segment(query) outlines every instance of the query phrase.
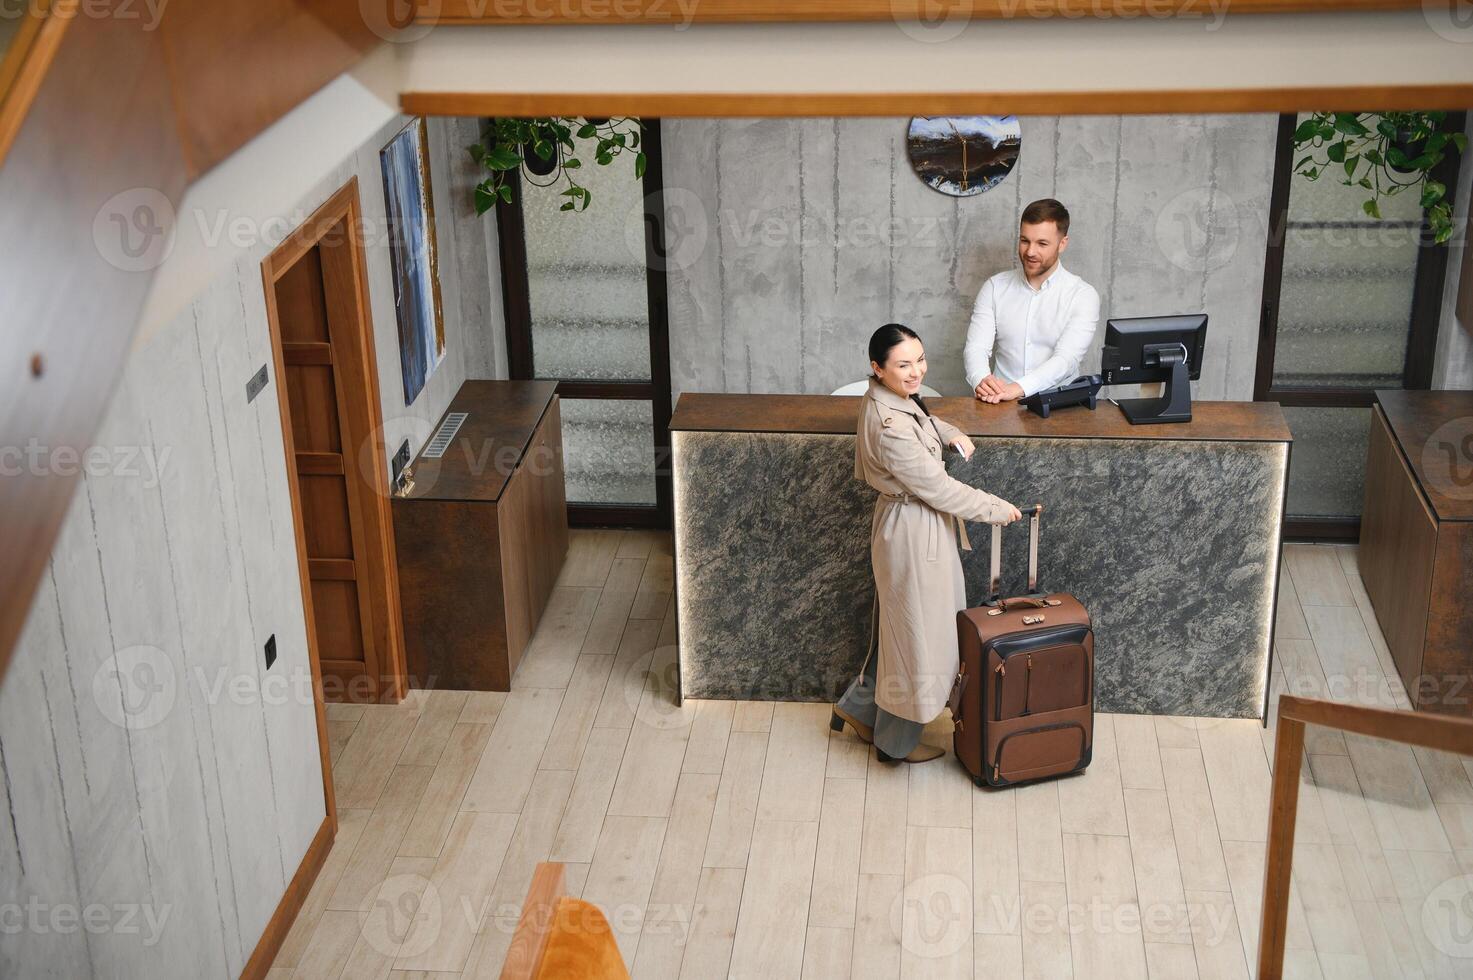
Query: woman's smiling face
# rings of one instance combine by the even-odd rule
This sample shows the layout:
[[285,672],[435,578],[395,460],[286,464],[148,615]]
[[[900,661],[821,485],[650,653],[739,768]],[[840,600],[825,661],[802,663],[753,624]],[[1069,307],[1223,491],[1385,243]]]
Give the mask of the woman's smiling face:
[[902,397],[909,397],[919,391],[927,369],[924,348],[918,339],[906,338],[889,350],[885,364],[871,363],[874,374],[886,387]]

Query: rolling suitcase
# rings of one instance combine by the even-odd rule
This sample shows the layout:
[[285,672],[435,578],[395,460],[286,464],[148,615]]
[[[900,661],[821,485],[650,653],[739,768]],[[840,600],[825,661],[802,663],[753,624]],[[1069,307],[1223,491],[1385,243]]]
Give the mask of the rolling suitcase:
[[1081,771],[1089,764],[1092,752],[1094,680],[1094,645],[1089,613],[1075,596],[1063,593],[1045,594],[1038,591],[1037,572],[1039,526],[1042,504],[1025,511],[1030,529],[1028,594],[1005,599],[1000,596],[1001,526],[992,526],[990,597],[986,605],[957,613],[960,664],[949,701],[954,716],[954,753],[977,785],[1000,787]]

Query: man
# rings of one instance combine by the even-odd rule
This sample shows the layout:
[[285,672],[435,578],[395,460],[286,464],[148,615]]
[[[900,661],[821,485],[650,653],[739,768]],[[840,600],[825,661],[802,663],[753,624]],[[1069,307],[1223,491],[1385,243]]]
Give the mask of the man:
[[1094,336],[1101,315],[1098,291],[1062,266],[1058,258],[1068,245],[1069,213],[1063,204],[1050,198],[1031,202],[1021,215],[1018,250],[1021,267],[996,274],[984,283],[975,302],[964,349],[964,371],[977,399],[991,403],[1019,399],[1075,379]]

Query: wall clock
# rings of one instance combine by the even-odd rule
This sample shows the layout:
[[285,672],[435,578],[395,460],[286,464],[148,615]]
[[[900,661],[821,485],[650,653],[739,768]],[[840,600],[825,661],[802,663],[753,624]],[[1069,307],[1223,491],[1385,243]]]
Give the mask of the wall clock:
[[939,192],[954,196],[972,196],[989,190],[1001,183],[1015,166],[1021,146],[1021,131],[1018,116],[931,117],[913,117],[909,125],[907,145],[911,165],[920,179]]

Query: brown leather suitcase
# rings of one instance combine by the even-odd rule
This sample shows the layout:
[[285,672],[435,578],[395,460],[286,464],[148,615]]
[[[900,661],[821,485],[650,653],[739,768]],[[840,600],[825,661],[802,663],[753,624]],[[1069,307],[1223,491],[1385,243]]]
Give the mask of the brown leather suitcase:
[[1028,594],[1006,599],[1000,597],[1001,526],[992,526],[990,598],[984,606],[958,612],[960,667],[949,699],[954,721],[954,751],[977,785],[1000,787],[1083,771],[1092,755],[1094,684],[1094,647],[1090,615],[1077,598],[1065,593],[1042,594],[1037,587],[1038,538],[1042,504],[1025,511],[1030,529]]

